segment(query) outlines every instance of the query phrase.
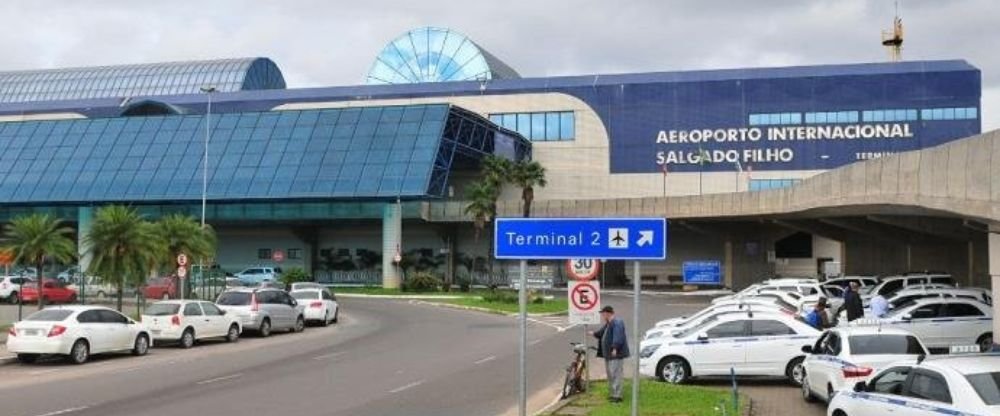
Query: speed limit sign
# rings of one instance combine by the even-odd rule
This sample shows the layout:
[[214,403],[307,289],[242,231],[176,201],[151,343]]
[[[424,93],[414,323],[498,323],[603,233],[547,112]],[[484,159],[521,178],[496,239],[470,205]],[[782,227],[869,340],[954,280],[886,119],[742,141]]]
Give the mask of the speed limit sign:
[[568,276],[573,280],[582,281],[588,281],[593,279],[598,275],[600,268],[600,261],[596,259],[568,259],[566,265]]

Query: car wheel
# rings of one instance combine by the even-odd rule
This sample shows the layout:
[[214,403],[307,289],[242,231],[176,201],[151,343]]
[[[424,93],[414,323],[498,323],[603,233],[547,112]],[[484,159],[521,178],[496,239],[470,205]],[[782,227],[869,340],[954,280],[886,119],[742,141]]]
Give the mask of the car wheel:
[[269,319],[265,318],[262,322],[258,330],[260,336],[263,337],[269,337],[271,334],[271,324]]
[[36,362],[40,355],[38,354],[22,353],[24,354],[17,354],[17,360],[22,363],[27,364]]
[[993,348],[993,338],[992,333],[988,333],[981,336],[976,342],[979,347],[980,352],[990,352]]
[[134,347],[131,353],[136,356],[142,356],[147,354],[149,349],[150,344],[148,336],[144,334],[139,334],[136,339],[134,343]]
[[11,304],[18,304],[20,299],[18,292],[15,291],[10,295],[8,299]]
[[293,332],[302,332],[305,328],[305,322],[304,317],[300,315],[297,319],[294,327],[293,328]]
[[795,359],[791,360],[788,364],[786,368],[786,376],[794,385],[798,386],[802,385],[805,373],[803,362],[805,357],[796,357]]
[[324,327],[328,326],[330,322],[329,316],[329,312],[328,309],[325,313],[323,318],[321,322],[320,321],[320,325]]
[[194,330],[190,328],[186,328],[183,332],[179,341],[180,347],[184,349],[188,349],[194,346],[195,341],[195,337]]
[[801,390],[802,396],[805,402],[812,403],[816,401],[816,397],[814,396],[812,392],[808,381],[808,377],[804,377],[801,386]]
[[76,295],[71,295],[69,298],[67,303],[74,303],[78,300],[77,299]]
[[70,352],[69,358],[72,363],[77,364],[83,364],[88,360],[89,356],[89,345],[86,340],[80,339],[75,342],[72,346]]
[[338,323],[339,307],[335,310],[334,316],[332,320],[332,323]]
[[170,295],[167,293],[163,293],[161,297],[162,300],[168,300],[170,299]]
[[690,366],[684,359],[674,356],[663,358],[659,364],[657,374],[661,381],[664,381],[673,384],[682,384],[686,382],[690,376]]
[[229,328],[227,333],[226,340],[228,342],[234,342],[238,341],[240,333],[239,334],[239,329],[238,325],[232,324]]

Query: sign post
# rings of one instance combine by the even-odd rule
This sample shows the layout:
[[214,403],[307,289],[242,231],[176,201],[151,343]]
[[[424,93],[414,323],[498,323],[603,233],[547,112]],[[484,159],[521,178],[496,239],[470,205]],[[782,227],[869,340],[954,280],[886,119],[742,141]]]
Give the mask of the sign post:
[[638,370],[640,270],[638,260],[666,260],[667,227],[665,218],[496,218],[494,233],[494,258],[520,260],[519,317],[520,340],[519,351],[519,415],[526,416],[526,289],[527,281],[525,273],[527,259],[546,259],[559,260],[570,259],[635,260],[634,283],[633,345],[635,361],[635,370],[633,374],[632,415],[637,416],[639,375]]
[[712,261],[687,261],[682,263],[683,283],[693,285],[721,285],[721,265],[719,261],[710,260]]

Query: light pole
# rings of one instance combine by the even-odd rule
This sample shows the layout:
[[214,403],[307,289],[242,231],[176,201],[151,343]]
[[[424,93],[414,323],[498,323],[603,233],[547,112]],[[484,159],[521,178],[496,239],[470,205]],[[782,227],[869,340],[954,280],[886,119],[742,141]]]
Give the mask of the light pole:
[[[210,122],[212,101],[212,93],[217,92],[216,88],[212,86],[207,86],[199,88],[202,92],[207,94],[207,105],[205,119],[205,133],[203,159],[203,186],[201,200],[201,227],[204,232],[206,225],[207,186],[208,178],[208,160],[209,144],[211,132],[211,126]],[[199,269],[203,283],[205,278],[204,259],[200,257],[199,262]],[[182,282],[181,286],[181,299],[184,300],[187,285]],[[190,273],[189,279],[194,279],[194,273]]]

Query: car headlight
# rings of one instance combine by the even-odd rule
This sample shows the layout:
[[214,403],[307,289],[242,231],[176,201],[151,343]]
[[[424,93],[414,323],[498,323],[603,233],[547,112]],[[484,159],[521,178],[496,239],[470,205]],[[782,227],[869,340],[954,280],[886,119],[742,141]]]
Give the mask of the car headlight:
[[663,331],[658,331],[654,332],[650,332],[646,334],[645,339],[650,339],[660,337],[663,333]]
[[657,350],[661,344],[652,344],[645,346],[641,349],[640,356],[642,358],[648,358],[652,356]]

